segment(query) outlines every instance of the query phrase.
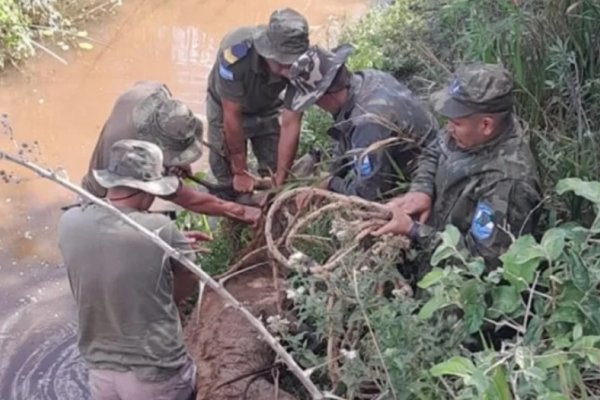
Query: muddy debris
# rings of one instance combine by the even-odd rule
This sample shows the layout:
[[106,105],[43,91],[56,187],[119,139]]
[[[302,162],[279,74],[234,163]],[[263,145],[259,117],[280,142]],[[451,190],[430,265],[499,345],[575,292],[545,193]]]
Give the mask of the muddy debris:
[[[273,351],[260,337],[259,333],[247,322],[240,312],[229,306],[215,293],[207,288],[204,294],[199,312],[196,306],[192,313],[184,332],[188,350],[198,366],[197,385],[197,400],[264,400],[268,399],[295,400],[293,396],[276,387],[269,379],[271,375],[269,371],[275,360]],[[256,316],[266,317],[278,314],[278,302],[286,297],[281,288],[285,285],[283,279],[278,278],[279,296],[275,286],[272,269],[268,264],[234,276],[225,282],[225,288],[229,291]],[[236,378],[261,370],[266,373],[246,377],[226,385],[223,384]]]

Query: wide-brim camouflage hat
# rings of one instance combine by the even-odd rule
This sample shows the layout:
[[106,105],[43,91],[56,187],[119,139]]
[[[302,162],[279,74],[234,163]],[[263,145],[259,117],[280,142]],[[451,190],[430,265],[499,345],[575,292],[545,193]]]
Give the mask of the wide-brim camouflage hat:
[[136,189],[158,196],[167,196],[176,192],[179,187],[179,179],[174,176],[163,176],[163,154],[161,150],[156,144],[141,140],[120,140],[113,144],[110,151],[108,168],[101,170],[92,170],[93,174],[97,182],[104,188],[125,187]]
[[291,109],[299,112],[304,111],[319,100],[329,89],[339,70],[345,63],[353,50],[352,46],[348,44],[344,44],[330,51],[319,46],[313,46],[296,60],[290,69],[289,78],[292,88],[293,96],[291,102]]
[[463,118],[479,113],[497,113],[509,111],[513,108],[513,82],[509,72],[501,66],[496,64],[475,63],[458,67],[446,88],[432,94],[431,98],[434,108],[440,115],[450,118]]
[[134,107],[132,119],[138,133],[138,139],[147,140],[156,144],[160,147],[164,155],[164,162],[166,166],[173,166],[188,165],[198,160],[202,156],[203,146],[202,148],[203,125],[202,120],[186,105],[182,102],[168,97],[164,91],[159,91],[149,96]]
[[258,54],[264,58],[271,59],[282,65],[290,65],[302,54],[306,51],[309,45],[309,30],[308,23],[302,15],[293,9],[287,8],[274,11],[271,15],[268,26],[258,26],[253,35],[253,39],[254,47]]

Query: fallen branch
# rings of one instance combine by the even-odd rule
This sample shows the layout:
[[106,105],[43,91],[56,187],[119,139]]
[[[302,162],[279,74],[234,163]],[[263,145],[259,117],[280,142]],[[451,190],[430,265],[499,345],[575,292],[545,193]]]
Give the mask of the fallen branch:
[[320,400],[330,396],[321,392],[309,378],[309,373],[304,371],[295,361],[291,355],[286,351],[259,320],[230,294],[223,286],[218,283],[199,266],[190,261],[182,252],[172,247],[164,241],[155,233],[135,221],[112,205],[94,196],[83,189],[60,176],[54,171],[41,167],[19,155],[13,155],[0,150],[0,158],[24,167],[34,172],[43,178],[53,181],[104,209],[108,211],[138,231],[165,251],[165,255],[177,260],[197,276],[228,304],[240,312],[251,325],[258,330],[265,341],[275,352],[308,391],[313,399]]

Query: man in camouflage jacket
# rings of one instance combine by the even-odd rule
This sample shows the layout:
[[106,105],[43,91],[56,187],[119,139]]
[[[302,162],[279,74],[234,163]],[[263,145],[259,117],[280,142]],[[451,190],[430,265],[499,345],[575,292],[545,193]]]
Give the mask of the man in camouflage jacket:
[[436,110],[443,116],[448,118],[447,129],[422,154],[409,193],[387,203],[393,214],[392,220],[376,231],[375,235],[390,233],[407,235],[420,245],[434,244],[435,233],[451,223],[461,231],[461,243],[475,256],[483,256],[489,269],[497,266],[499,257],[511,243],[511,237],[531,232],[535,223],[534,212],[540,199],[536,165],[524,134],[513,114],[513,83],[509,72],[497,65],[476,63],[461,67],[456,71],[447,88],[433,95]]
[[286,94],[286,98],[292,105],[292,110],[303,111],[314,103],[334,116],[334,125],[327,131],[336,144],[330,171],[332,176],[322,186],[334,192],[347,195],[356,195],[369,200],[375,200],[391,196],[390,192],[397,187],[400,174],[409,179],[416,157],[424,146],[436,136],[437,124],[434,117],[415,97],[409,89],[388,73],[374,70],[365,70],[351,73],[344,64],[353,49],[348,45],[344,45],[330,51],[314,45],[292,65],[289,76],[291,85]]

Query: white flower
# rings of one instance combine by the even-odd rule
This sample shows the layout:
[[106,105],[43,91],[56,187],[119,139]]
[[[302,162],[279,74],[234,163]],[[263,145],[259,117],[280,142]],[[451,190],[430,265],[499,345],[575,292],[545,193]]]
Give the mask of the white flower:
[[298,299],[304,293],[306,289],[304,287],[300,287],[296,289],[290,288],[292,289],[286,289],[286,298],[292,300]]
[[303,273],[308,272],[311,268],[319,266],[317,262],[309,256],[301,252],[297,251],[288,258],[288,262],[291,268],[298,272],[302,272]]
[[267,327],[272,333],[287,332],[290,324],[290,321],[278,315],[273,315],[268,317],[266,321],[267,323]]
[[342,356],[346,359],[348,360],[352,360],[356,358],[357,356],[357,352],[354,350],[347,350],[342,348],[341,351]]
[[397,298],[402,298],[411,297],[413,296],[413,292],[411,287],[410,286],[406,284],[398,288],[398,286],[396,289],[392,290],[392,295],[396,297]]

